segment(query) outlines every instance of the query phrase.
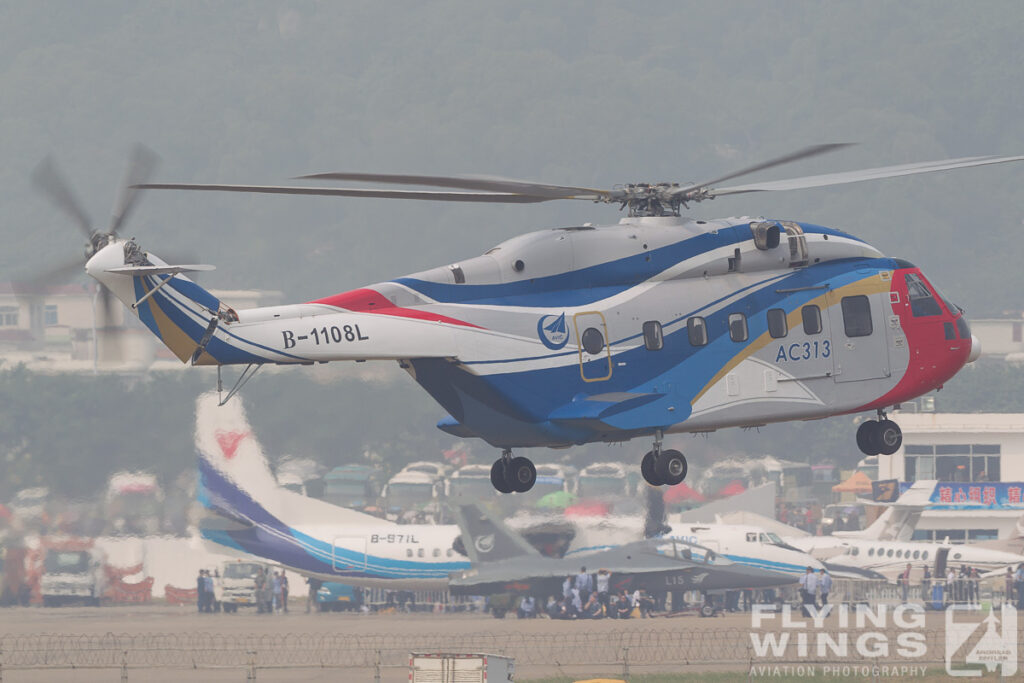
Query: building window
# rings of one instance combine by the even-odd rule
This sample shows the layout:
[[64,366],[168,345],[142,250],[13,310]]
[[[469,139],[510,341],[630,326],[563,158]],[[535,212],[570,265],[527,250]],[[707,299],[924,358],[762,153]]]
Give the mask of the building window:
[[847,337],[858,337],[871,335],[873,331],[871,316],[870,303],[868,297],[864,295],[845,297],[841,299],[841,306],[844,322],[844,329]]
[[0,326],[18,326],[18,315],[19,311],[18,307],[8,306],[0,306]]
[[648,321],[643,323],[642,327],[645,346],[649,351],[656,351],[663,348],[663,335],[661,323],[657,321]]
[[817,305],[808,305],[801,308],[803,328],[806,335],[815,335],[821,333],[822,329],[822,323],[820,309]]
[[747,318],[745,314],[741,313],[729,314],[728,321],[730,338],[735,342],[745,342],[748,338]]
[[776,339],[786,337],[788,333],[788,325],[785,311],[782,309],[768,309],[767,316],[768,329],[771,337]]
[[702,317],[694,317],[687,320],[688,337],[691,345],[696,346],[705,346],[708,342],[708,334],[705,319]]

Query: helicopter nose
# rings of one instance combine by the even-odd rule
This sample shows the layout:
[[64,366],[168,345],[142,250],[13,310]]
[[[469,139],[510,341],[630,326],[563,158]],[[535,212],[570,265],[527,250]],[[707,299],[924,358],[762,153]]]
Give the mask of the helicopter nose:
[[982,352],[982,348],[980,340],[976,335],[972,334],[971,337],[971,350],[967,360],[968,363],[976,361],[980,356]]

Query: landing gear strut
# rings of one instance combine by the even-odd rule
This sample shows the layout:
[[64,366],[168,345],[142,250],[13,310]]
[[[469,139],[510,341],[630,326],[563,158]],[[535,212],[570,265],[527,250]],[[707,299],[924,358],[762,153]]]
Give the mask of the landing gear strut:
[[494,462],[491,469],[491,482],[495,489],[501,493],[526,492],[532,488],[536,480],[536,470],[532,461],[525,457],[512,457],[511,449],[505,449],[499,459]]
[[878,420],[869,420],[862,423],[858,429],[856,437],[858,447],[866,455],[892,455],[902,446],[902,433],[900,427],[894,422],[886,418],[885,411],[878,409]]
[[671,486],[680,483],[685,479],[688,469],[687,461],[680,451],[672,449],[661,450],[663,433],[659,430],[656,434],[652,450],[645,454],[641,463],[641,473],[646,482],[653,486],[667,485]]

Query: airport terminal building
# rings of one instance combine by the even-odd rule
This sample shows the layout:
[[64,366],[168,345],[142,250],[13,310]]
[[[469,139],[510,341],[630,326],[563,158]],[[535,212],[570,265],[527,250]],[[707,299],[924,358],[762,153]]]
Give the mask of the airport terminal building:
[[939,480],[934,496],[936,505],[923,514],[914,539],[942,541],[947,538],[954,543],[1013,537],[1020,534],[1018,522],[1024,512],[1024,414],[977,413],[973,414],[917,412],[901,412],[893,418],[900,424],[904,438],[902,448],[891,456],[879,456],[879,479],[895,479],[910,483],[920,480]]

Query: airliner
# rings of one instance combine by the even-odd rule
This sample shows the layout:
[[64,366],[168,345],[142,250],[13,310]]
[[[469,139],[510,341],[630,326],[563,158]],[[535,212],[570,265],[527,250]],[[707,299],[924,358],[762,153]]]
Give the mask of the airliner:
[[211,514],[200,525],[201,536],[223,553],[225,548],[248,555],[255,555],[310,577],[367,587],[401,587],[409,590],[446,588],[449,573],[470,568],[469,559],[455,550],[453,545],[460,533],[457,525],[398,524],[302,495],[279,486],[247,420],[242,401],[236,400],[220,406],[216,391],[199,396],[196,407],[196,440],[199,474],[197,499]]

